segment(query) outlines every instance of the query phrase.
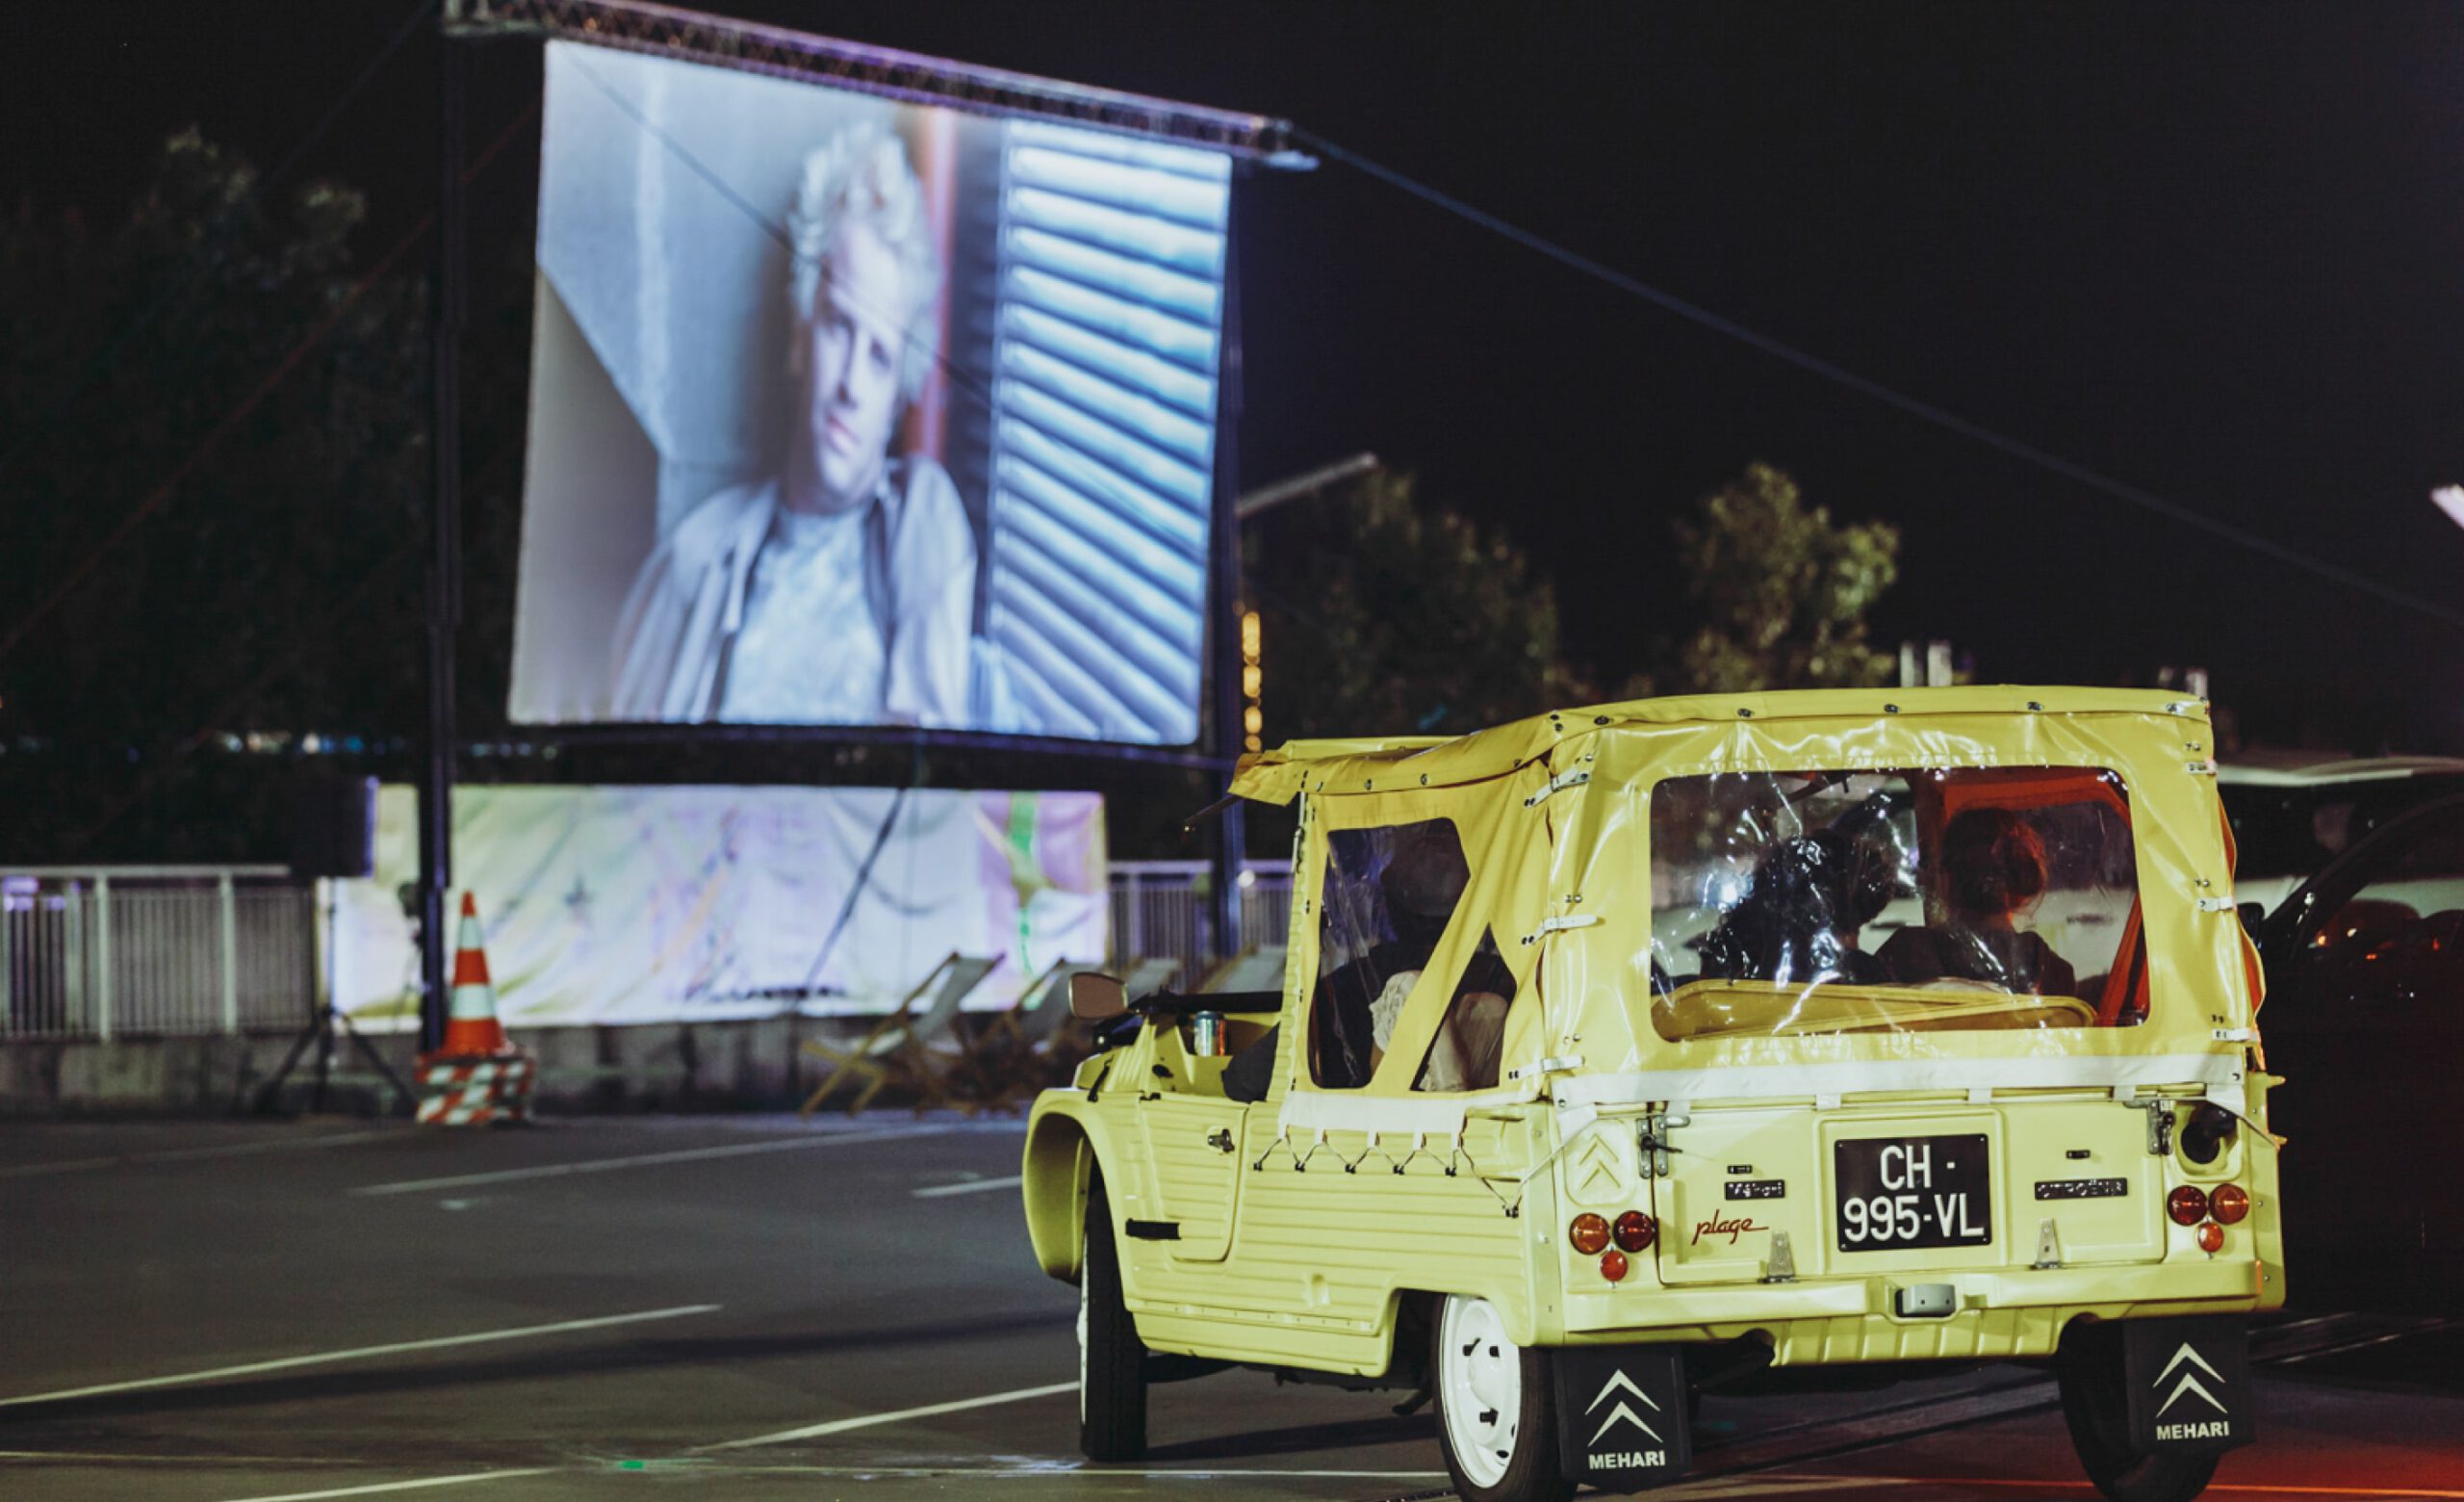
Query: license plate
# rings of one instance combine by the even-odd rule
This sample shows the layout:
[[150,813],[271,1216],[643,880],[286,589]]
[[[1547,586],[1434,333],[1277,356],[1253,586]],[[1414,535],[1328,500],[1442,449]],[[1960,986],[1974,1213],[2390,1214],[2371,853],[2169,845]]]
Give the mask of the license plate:
[[1841,1252],[1886,1251],[1985,1245],[1991,1242],[1991,1209],[1987,1137],[1981,1134],[1840,1140],[1834,1145],[1837,1245]]

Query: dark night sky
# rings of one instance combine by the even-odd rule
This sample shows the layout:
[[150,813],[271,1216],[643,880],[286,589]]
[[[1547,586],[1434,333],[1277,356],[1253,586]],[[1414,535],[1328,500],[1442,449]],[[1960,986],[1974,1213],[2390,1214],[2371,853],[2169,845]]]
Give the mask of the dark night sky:
[[[1747,5],[1450,9],[1417,5],[1207,5],[728,0],[718,8],[791,26],[1285,117],[1692,301],[2055,453],[2409,592],[2464,609],[2464,535],[2426,496],[2464,474],[2464,5]],[[1573,652],[1613,685],[1652,631],[1681,624],[1654,554],[1672,510],[1759,456],[1794,471],[1816,502],[1906,528],[1904,583],[1883,611],[1884,634],[1952,635],[1990,680],[2115,682],[2190,660],[2262,732],[2464,748],[2464,634],[2028,468],[1629,298],[1331,163],[1315,174],[1261,178],[1243,202],[1247,392],[1240,461],[1254,481],[1367,447],[1420,474],[1428,492],[1510,528],[1558,577]],[[111,208],[159,136],[192,119],[267,163],[283,154],[406,11],[393,0],[9,7],[0,33],[0,195]],[[418,216],[431,192],[434,42],[422,38],[350,114],[312,163],[378,195],[377,237]],[[526,142],[476,194],[481,268],[517,266],[536,152]],[[473,98],[475,145],[536,89],[536,49],[508,43],[484,54]]]

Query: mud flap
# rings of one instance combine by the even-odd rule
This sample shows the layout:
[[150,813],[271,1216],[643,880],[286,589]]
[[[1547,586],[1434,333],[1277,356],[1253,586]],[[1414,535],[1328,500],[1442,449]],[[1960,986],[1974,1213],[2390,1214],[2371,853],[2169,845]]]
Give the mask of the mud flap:
[[2145,1454],[2215,1452],[2248,1444],[2255,1437],[2253,1395],[2245,1322],[2237,1316],[2134,1320],[2123,1323],[2123,1371],[2130,1444]]
[[1614,1347],[1560,1347],[1552,1351],[1561,1466],[1566,1477],[1613,1492],[1632,1492],[1679,1481],[1690,1465],[1690,1427],[1682,1349],[1674,1344]]

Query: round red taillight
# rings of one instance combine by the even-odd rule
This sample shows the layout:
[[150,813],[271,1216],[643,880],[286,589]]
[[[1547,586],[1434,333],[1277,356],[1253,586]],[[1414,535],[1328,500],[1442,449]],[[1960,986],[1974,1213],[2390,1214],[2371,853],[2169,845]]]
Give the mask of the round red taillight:
[[1622,1213],[1614,1224],[1612,1234],[1616,1245],[1626,1253],[1640,1253],[1651,1247],[1656,1241],[1657,1229],[1656,1219],[1636,1209]]
[[2247,1216],[2250,1208],[2250,1200],[2246,1191],[2237,1184],[2228,1183],[2218,1186],[2210,1195],[2210,1210],[2216,1221],[2225,1225],[2238,1224]]
[[1570,1242],[1578,1252],[1587,1256],[1599,1254],[1607,1247],[1610,1237],[1610,1229],[1607,1221],[1600,1214],[1585,1212],[1575,1217],[1569,1227]]
[[2194,1185],[2182,1185],[2170,1191],[2167,1204],[2169,1215],[2176,1223],[2185,1227],[2194,1225],[2206,1218],[2209,1211],[2209,1200],[2205,1191]]
[[2222,1227],[2211,1221],[2200,1225],[2196,1232],[2196,1243],[2203,1252],[2213,1255],[2221,1249],[2225,1238]]
[[1600,1268],[1604,1279],[1612,1282],[1622,1282],[1629,1273],[1629,1259],[1623,1252],[1611,1249],[1601,1257]]

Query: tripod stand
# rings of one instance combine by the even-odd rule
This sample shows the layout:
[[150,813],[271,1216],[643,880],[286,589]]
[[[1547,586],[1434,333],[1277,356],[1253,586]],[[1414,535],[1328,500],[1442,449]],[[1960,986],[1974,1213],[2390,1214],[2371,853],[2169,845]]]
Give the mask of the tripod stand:
[[362,1056],[392,1088],[399,1101],[416,1114],[417,1098],[369,1041],[333,1003],[332,953],[336,910],[330,882],[320,882],[326,934],[324,973],[321,978],[321,994],[311,1000],[309,1018],[280,1067],[256,1090],[253,1108],[256,1115],[270,1114],[280,1090],[313,1041],[318,1048],[309,1111],[322,1111],[338,1032],[346,1036]]
[[322,1110],[338,1032],[346,1036],[369,1064],[384,1078],[406,1107],[416,1110],[416,1097],[368,1040],[328,999],[312,1006],[311,1015],[279,1069],[256,1090],[253,1110],[260,1115],[270,1114],[277,1094],[313,1041],[318,1047],[309,1110],[313,1113]]

